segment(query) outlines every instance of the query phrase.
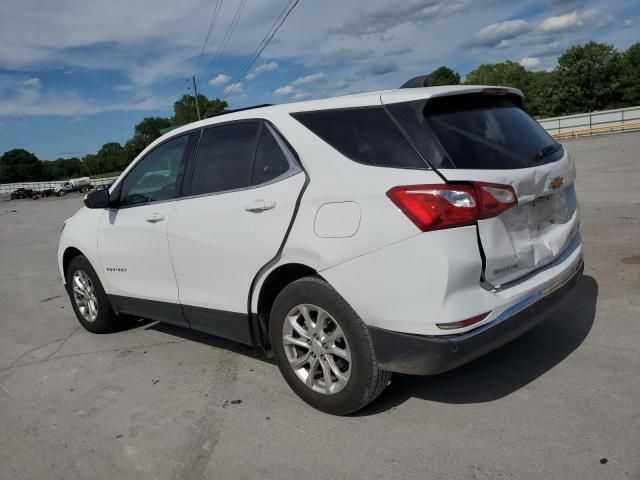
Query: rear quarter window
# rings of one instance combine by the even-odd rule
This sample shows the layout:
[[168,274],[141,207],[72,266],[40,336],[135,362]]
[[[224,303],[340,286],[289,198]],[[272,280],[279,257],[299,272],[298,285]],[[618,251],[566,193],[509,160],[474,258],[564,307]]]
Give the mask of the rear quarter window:
[[324,141],[345,156],[356,162],[373,166],[418,169],[430,168],[429,166],[412,146],[382,107],[366,107],[361,108],[330,110],[293,113],[292,116]]

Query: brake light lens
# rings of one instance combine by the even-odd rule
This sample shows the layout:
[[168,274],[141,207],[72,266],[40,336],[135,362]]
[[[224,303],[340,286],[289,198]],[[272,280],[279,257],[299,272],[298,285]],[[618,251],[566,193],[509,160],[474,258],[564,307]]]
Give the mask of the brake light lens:
[[388,191],[387,195],[402,212],[423,232],[470,225],[474,224],[478,220],[493,217],[518,204],[515,192],[511,186],[480,182],[463,184],[415,185],[394,187]]

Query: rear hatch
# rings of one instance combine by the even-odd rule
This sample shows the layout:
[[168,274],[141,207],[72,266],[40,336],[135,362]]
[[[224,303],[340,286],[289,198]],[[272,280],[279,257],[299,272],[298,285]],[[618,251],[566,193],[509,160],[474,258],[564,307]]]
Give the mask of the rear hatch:
[[407,95],[390,93],[382,95],[381,101],[430,164],[448,182],[486,182],[513,186],[519,203],[496,217],[478,220],[479,242],[483,253],[484,281],[496,287],[520,278],[551,263],[562,254],[577,233],[579,222],[574,184],[575,166],[567,153],[543,128],[522,109],[521,98],[517,91],[509,89],[477,89],[473,92],[403,101]]

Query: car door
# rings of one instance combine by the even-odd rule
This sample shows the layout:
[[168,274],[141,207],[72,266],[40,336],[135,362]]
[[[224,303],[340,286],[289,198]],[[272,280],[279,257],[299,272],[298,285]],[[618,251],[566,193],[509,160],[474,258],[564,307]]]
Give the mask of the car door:
[[192,327],[241,342],[251,343],[248,318],[248,296],[252,282],[258,271],[277,254],[291,221],[298,196],[305,182],[305,177],[292,153],[274,130],[266,122],[246,121],[203,129],[191,171],[187,174],[190,184],[188,195],[178,201],[169,226],[169,242],[179,289],[179,297],[184,313]]
[[112,193],[117,199],[117,208],[110,209],[103,217],[99,227],[98,250],[105,276],[117,307],[127,313],[183,325],[187,324],[183,317],[179,303],[177,284],[171,261],[167,238],[167,227],[181,189],[189,142],[189,134],[167,140],[151,151],[130,170]]

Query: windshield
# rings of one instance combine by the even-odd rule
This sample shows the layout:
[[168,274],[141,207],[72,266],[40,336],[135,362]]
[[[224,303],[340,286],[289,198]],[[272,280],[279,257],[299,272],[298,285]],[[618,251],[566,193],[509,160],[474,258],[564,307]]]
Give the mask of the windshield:
[[557,160],[563,156],[563,149],[538,123],[508,97],[501,97],[474,94],[438,98],[429,100],[388,105],[388,109],[435,168],[490,169],[511,169],[531,167]]

